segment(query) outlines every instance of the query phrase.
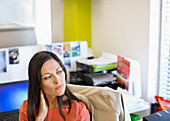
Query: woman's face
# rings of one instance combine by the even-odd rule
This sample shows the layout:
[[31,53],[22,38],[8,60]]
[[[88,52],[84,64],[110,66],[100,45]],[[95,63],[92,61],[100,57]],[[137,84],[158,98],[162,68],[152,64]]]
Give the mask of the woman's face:
[[41,76],[42,78],[41,83],[41,87],[47,97],[54,97],[63,95],[65,91],[66,86],[65,77],[65,73],[62,69],[58,62],[56,60],[52,59],[51,59],[47,61],[42,65],[41,72]]

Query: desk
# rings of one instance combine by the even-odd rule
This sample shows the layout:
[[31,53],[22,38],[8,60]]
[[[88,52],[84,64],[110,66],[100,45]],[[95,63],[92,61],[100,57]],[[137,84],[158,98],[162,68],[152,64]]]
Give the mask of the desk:
[[138,107],[139,108],[129,109],[128,110],[129,113],[133,113],[137,114],[144,111],[146,112],[146,115],[145,116],[150,114],[150,106],[148,102],[143,102],[143,105]]
[[[142,119],[142,118],[148,115],[150,115],[150,104],[148,102],[142,101],[139,106],[137,106],[134,108],[127,108],[130,115],[132,113],[140,116],[141,121]],[[141,98],[141,100],[142,100],[142,99]]]
[[138,115],[139,115],[142,121],[142,118],[148,115],[150,115],[150,105],[149,104],[144,107],[142,108],[137,109],[139,110],[134,110],[134,112],[130,112]]
[[123,94],[125,100],[126,106],[128,110],[129,113],[133,113],[139,115],[142,119],[145,115],[146,116],[150,114],[150,104],[142,99],[134,96],[130,94],[127,90],[119,88],[117,90]]

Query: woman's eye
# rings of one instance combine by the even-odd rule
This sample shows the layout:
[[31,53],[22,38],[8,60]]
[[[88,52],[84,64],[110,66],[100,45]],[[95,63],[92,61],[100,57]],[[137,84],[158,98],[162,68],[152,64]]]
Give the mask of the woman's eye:
[[51,78],[51,76],[48,76],[44,78],[46,80]]
[[58,70],[60,71],[57,71],[57,75],[58,74],[62,73],[62,70]]

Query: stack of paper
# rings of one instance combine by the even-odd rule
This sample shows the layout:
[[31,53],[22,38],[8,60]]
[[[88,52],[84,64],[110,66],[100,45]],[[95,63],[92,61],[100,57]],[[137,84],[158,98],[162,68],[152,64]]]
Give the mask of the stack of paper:
[[90,76],[91,80],[92,78],[93,84],[94,85],[107,84],[108,82],[112,82],[116,80],[116,77],[113,76],[113,74],[106,73],[102,73],[100,74],[87,74],[89,78]]
[[117,57],[116,55],[105,52],[103,52],[102,56],[98,58],[92,59],[86,59],[78,60],[78,62],[83,64],[88,65],[92,67],[93,67],[93,72],[98,72],[106,70],[116,69],[117,65]]
[[100,57],[93,59],[86,59],[78,60],[79,63],[82,63],[88,65],[100,65],[109,64],[117,62],[117,55],[112,54],[105,52],[103,52],[101,57]]
[[118,88],[117,90],[122,93],[124,98],[125,98],[126,107],[127,107],[129,113],[133,113],[148,109],[149,109],[149,103],[144,101],[143,99],[135,97],[136,96],[131,95],[128,91],[123,89],[119,87]]

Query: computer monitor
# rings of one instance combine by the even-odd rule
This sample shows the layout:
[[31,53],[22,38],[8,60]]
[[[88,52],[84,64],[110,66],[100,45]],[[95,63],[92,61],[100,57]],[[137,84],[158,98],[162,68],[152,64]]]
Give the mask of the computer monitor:
[[18,111],[19,109],[24,100],[27,100],[28,96],[28,81],[26,80],[17,82],[10,83],[0,84],[0,117],[2,113],[3,114],[10,112],[15,111],[19,112]]

